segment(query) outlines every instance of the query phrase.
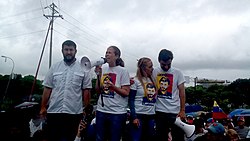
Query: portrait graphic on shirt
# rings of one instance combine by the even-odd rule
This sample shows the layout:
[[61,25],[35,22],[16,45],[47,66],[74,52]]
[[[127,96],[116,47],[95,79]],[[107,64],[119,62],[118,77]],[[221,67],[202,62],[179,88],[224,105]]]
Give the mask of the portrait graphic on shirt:
[[157,77],[157,82],[156,86],[157,84],[158,93],[158,97],[161,98],[172,99],[172,93],[173,79],[173,75],[171,74],[167,74],[163,73],[165,74],[158,74]]
[[102,78],[101,79],[101,93],[102,93],[104,97],[114,98],[114,92],[113,90],[109,88],[109,83],[112,82],[115,86],[116,78],[116,74],[112,73],[106,73],[108,74],[103,74]]
[[156,103],[156,97],[155,99],[156,95],[156,89],[153,83],[144,83],[145,90],[143,99],[142,103],[143,105],[154,106],[155,101]]

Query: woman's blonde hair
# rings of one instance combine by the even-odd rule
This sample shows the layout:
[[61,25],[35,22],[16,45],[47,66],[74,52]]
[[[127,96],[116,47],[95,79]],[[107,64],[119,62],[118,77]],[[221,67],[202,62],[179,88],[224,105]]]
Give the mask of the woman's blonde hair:
[[[151,61],[151,59],[146,57],[143,57],[139,59],[137,65],[137,69],[136,76],[141,83],[143,87],[143,82],[142,78],[145,77],[147,77],[147,75],[145,71],[145,69],[147,65],[147,63]],[[151,75],[150,77],[149,75],[150,80],[152,81],[153,85],[155,85],[153,80]]]

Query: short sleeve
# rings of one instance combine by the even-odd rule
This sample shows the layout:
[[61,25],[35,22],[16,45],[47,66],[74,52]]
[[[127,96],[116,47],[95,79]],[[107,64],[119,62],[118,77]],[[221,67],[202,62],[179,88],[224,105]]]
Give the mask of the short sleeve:
[[43,86],[51,88],[53,88],[53,66],[52,66],[47,73],[44,80],[42,84],[43,84]]
[[91,88],[92,88],[92,81],[91,77],[90,72],[84,72],[84,78],[82,84],[82,89]]
[[177,81],[178,85],[178,86],[183,83],[185,83],[185,79],[183,73],[182,72],[178,70],[178,83]]
[[125,69],[124,69],[121,75],[121,86],[130,85],[130,79],[129,72]]

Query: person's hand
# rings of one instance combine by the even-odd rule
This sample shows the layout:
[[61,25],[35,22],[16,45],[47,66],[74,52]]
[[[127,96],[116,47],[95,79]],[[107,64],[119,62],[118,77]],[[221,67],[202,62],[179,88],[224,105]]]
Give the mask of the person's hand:
[[139,128],[140,124],[139,118],[138,120],[137,118],[133,120],[133,124],[138,128]]
[[100,75],[99,76],[102,74],[102,70],[101,66],[96,66],[94,72],[95,70],[96,75]]
[[45,119],[47,114],[47,109],[45,108],[41,108],[40,112],[39,115],[40,113],[40,118],[43,119]]
[[83,129],[87,129],[86,128],[87,123],[85,121],[81,120],[79,126],[78,130],[81,132]]
[[106,83],[111,90],[115,88],[116,86],[109,80],[108,79]]
[[134,77],[131,77],[130,80],[130,85],[133,85],[135,81],[134,82]]
[[87,123],[82,120],[81,120],[78,127],[77,137],[81,137],[81,133],[85,128],[86,130],[86,127]]
[[186,118],[185,111],[182,111],[182,110],[178,113],[177,117],[180,117],[182,121],[183,120]]

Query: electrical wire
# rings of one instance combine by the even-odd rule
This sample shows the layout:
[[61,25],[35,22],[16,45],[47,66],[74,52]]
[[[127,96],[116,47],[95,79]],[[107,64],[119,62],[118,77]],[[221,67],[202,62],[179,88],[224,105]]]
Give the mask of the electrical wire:
[[[65,21],[79,29],[85,33],[97,39],[98,39],[103,42],[108,44],[109,46],[110,44],[111,43],[107,43],[105,40],[104,38],[104,40],[90,34],[85,31],[79,27],[72,23],[64,19]],[[82,23],[72,16],[65,11],[63,10],[61,10],[62,12],[69,16],[76,21],[89,30],[98,35],[98,33],[97,33],[93,30]],[[128,55],[127,56],[131,56],[135,58],[136,59],[137,59],[139,58],[133,55],[126,52],[125,51],[125,55],[127,53]],[[131,57],[127,57],[129,58]]]
[[85,25],[75,18],[66,12],[67,11],[61,10],[62,12],[69,16],[76,21],[81,25],[88,29],[88,30],[92,32],[98,36],[100,36],[100,39],[99,37],[95,37],[95,38],[99,38],[99,40],[103,40],[101,41],[108,43],[106,44],[110,44],[109,41],[108,41],[102,36],[96,32],[92,29]]
[[91,37],[99,40],[100,41],[106,44],[109,44],[105,42],[103,42],[104,41],[99,39],[95,36],[90,34],[82,29],[78,26],[77,26],[69,21],[65,19],[63,20],[65,21],[71,25],[75,27],[86,34],[87,35]]
[[[98,54],[103,55],[98,52],[94,50],[89,48],[84,45],[77,43],[88,50],[91,50],[89,51],[94,52]],[[54,31],[63,36],[67,38],[71,38],[58,31],[54,29]]]
[[36,9],[31,9],[31,10],[18,13],[13,15],[9,15],[5,17],[0,17],[1,20],[14,17],[17,16],[18,16],[29,13],[36,11],[39,11],[41,9],[39,8],[34,8]]
[[0,37],[0,39],[4,39],[17,37],[22,36],[33,34],[45,31],[46,30],[38,30],[40,31],[28,32],[30,33],[25,33],[14,35],[2,37]]
[[41,0],[40,1],[40,5],[44,16],[45,12],[44,14],[44,8]]
[[[56,26],[57,25],[73,33],[77,34],[79,34],[70,29],[56,22]],[[91,38],[89,38],[86,36],[85,35],[83,39],[85,39],[95,44],[99,44],[95,41],[91,40]],[[103,45],[106,46],[106,44]],[[81,36],[81,35],[80,34],[80,36]]]
[[39,17],[29,18],[31,19],[26,19],[21,21],[10,23],[4,24],[0,26],[2,27],[6,26],[20,23],[24,22],[28,22],[34,20],[41,18],[42,18],[40,15]]

